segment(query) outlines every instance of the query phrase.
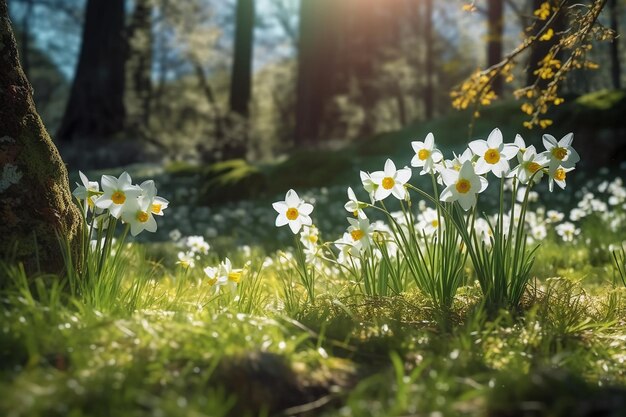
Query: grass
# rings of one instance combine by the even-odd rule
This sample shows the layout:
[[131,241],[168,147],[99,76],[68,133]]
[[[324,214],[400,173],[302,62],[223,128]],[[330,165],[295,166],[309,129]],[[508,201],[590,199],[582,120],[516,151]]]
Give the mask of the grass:
[[[287,311],[279,271],[290,270],[275,257],[273,266],[258,268],[264,257],[254,254],[237,294],[213,295],[199,273],[167,268],[146,258],[140,245],[126,247],[121,262],[125,264],[124,275],[104,274],[96,287],[114,289],[96,296],[87,291],[71,296],[62,278],[50,276],[28,277],[20,267],[3,265],[2,273],[9,282],[1,297],[2,311],[0,318],[0,413],[13,416],[60,415],[195,415],[199,416],[256,415],[388,416],[397,415],[524,415],[621,415],[625,412],[626,374],[623,366],[626,344],[626,291],[588,276],[584,281],[546,277],[573,252],[586,252],[584,244],[563,252],[548,247],[545,256],[554,260],[549,264],[539,264],[536,273],[544,278],[535,280],[523,301],[523,312],[515,317],[503,310],[491,318],[481,308],[478,284],[461,287],[452,308],[453,326],[448,329],[439,328],[432,305],[414,288],[397,296],[371,297],[361,294],[339,276],[326,276],[318,282],[316,304],[305,303],[303,288],[295,287],[297,299]],[[126,304],[128,290],[140,284],[144,288],[130,309]],[[528,407],[538,408],[540,414],[523,414]]]
[[[211,239],[212,249],[190,270],[175,264],[178,247],[172,241],[133,243],[118,248],[112,264],[98,269],[99,273],[79,283],[71,271],[62,275],[29,275],[19,266],[6,259],[0,266],[0,415],[15,416],[361,416],[626,416],[626,292],[608,246],[622,240],[624,225],[611,229],[598,211],[580,222],[581,234],[574,243],[563,243],[552,227],[542,242],[518,309],[488,311],[471,261],[460,266],[461,283],[442,324],[437,306],[408,278],[401,292],[364,292],[360,277],[292,254],[276,236],[272,216],[257,207],[269,206],[269,195],[293,184],[305,187],[334,184],[342,189],[338,211],[325,212],[316,206],[315,222],[345,217],[343,183],[354,183],[358,169],[375,170],[382,168],[381,154],[405,163],[409,138],[422,138],[431,129],[440,137],[453,137],[466,116],[462,114],[356,143],[336,152],[303,153],[274,164],[254,166],[241,161],[231,161],[202,170],[182,164],[170,167],[169,177],[178,192],[184,178],[211,178],[210,201],[235,199],[252,187],[260,198],[227,211],[234,212],[238,228],[247,230],[249,237],[266,233],[274,236],[275,244],[238,249],[231,241],[237,231]],[[244,271],[236,291],[214,292],[201,268],[215,265],[226,256]],[[493,124],[514,124],[513,103],[508,111],[488,113],[476,125],[477,135],[487,133]],[[300,284],[300,272],[310,266],[316,286],[308,291]],[[174,217],[175,226],[189,218],[203,235],[198,219],[188,211]],[[467,139],[459,137],[443,146],[450,149]],[[574,199],[567,197],[554,206],[561,210]],[[181,201],[193,198],[187,193],[175,196]],[[336,199],[320,194],[319,201]]]

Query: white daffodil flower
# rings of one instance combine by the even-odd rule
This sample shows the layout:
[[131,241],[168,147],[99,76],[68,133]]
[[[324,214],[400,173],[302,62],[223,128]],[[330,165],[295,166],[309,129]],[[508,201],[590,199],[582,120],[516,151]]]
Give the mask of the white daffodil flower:
[[146,199],[134,198],[125,203],[121,216],[122,221],[130,225],[130,231],[132,236],[136,236],[143,231],[156,232],[157,228],[157,224],[150,210],[152,202]]
[[544,134],[542,139],[546,150],[543,154],[549,158],[549,171],[555,171],[560,166],[566,169],[574,168],[576,163],[580,161],[580,157],[571,145],[573,141],[573,133],[569,133],[560,140],[558,142],[552,135]]
[[[337,257],[337,262],[340,264],[346,264],[348,260],[358,265],[359,259],[354,257],[353,252],[353,243],[354,241],[350,233],[345,232],[342,237],[334,242],[334,246],[340,251]],[[357,253],[358,256],[358,250]]]
[[488,181],[475,173],[473,165],[470,161],[465,161],[459,172],[453,169],[446,169],[440,172],[446,187],[441,193],[440,200],[446,202],[451,202],[458,201],[462,208],[467,211],[475,205],[477,200],[476,195],[484,191],[488,185]]
[[369,194],[372,205],[375,201],[375,193],[378,186],[379,185],[375,184],[370,175],[370,174],[363,171],[360,171],[360,176],[362,184],[365,190]]
[[454,158],[450,160],[446,160],[441,164],[437,165],[443,169],[448,168],[453,169],[459,172],[462,166],[465,161],[472,161],[473,156],[472,149],[468,148],[460,155],[453,153]]
[[543,176],[542,168],[548,165],[549,159],[543,154],[537,154],[533,145],[526,148],[524,153],[517,156],[520,158],[520,164],[511,171],[510,176],[517,176],[518,180],[523,184],[527,184],[532,176],[535,183],[539,182]]
[[479,157],[476,163],[475,173],[481,175],[491,171],[496,177],[501,178],[509,173],[509,165],[508,161],[516,156],[518,152],[518,147],[510,144],[504,144],[501,131],[496,127],[490,134],[487,140],[476,140],[469,143],[469,147],[475,155]]
[[314,209],[312,205],[301,200],[297,194],[292,188],[286,194],[285,200],[273,203],[273,207],[278,213],[275,224],[278,227],[288,224],[291,230],[294,234],[298,233],[303,225],[310,226],[313,224],[310,215]]
[[344,208],[355,216],[361,219],[366,219],[367,217],[363,209],[363,203],[359,202],[354,192],[351,187],[348,187],[347,192],[348,197],[349,201],[344,205]]
[[404,185],[411,177],[411,171],[408,167],[398,170],[391,159],[387,159],[384,167],[384,171],[377,171],[372,173],[371,176],[372,181],[378,186],[373,197],[378,201],[383,200],[392,194],[397,198],[401,200],[405,199],[407,193]]
[[411,165],[415,167],[422,167],[421,175],[435,172],[435,164],[441,162],[443,158],[442,153],[435,146],[434,141],[434,137],[432,133],[428,133],[424,141],[413,141],[411,144],[415,154],[411,161]]
[[178,261],[175,263],[181,265],[183,268],[188,269],[193,269],[195,266],[195,258],[194,253],[190,252],[184,252],[178,252],[177,256],[178,260]]
[[519,151],[518,158],[526,151],[527,147],[525,141],[521,135],[517,134],[514,141],[514,145],[517,146]]
[[561,237],[564,242],[570,242],[574,241],[575,237],[580,234],[580,229],[576,228],[575,225],[569,222],[564,222],[564,223],[557,225],[555,228],[556,233]]
[[203,270],[206,276],[207,276],[207,280],[206,281],[215,293],[219,288],[219,285],[215,285],[218,283],[218,276],[219,268],[215,267],[207,267],[203,269]]
[[[474,155],[471,149],[467,147],[461,155],[457,155],[456,153],[453,153],[454,158],[449,160],[444,160],[440,163],[436,164],[436,169],[439,174],[446,168],[453,169],[459,171],[465,161],[472,161]],[[443,180],[440,174],[437,178],[437,183],[443,186]]]
[[[416,226],[418,231],[428,236],[432,236],[439,228],[443,229],[444,224],[440,224],[440,217],[438,215],[437,210],[436,210],[429,207],[419,214],[417,218],[418,222]],[[443,222],[443,217],[441,219]]]
[[236,290],[237,286],[241,279],[243,271],[242,269],[233,269],[232,264],[229,258],[225,258],[223,262],[221,262],[218,268],[217,281],[216,285],[220,287],[227,287],[233,292]]
[[126,171],[120,175],[119,179],[108,175],[102,175],[101,182],[103,193],[95,202],[96,207],[103,209],[108,209],[112,216],[119,219],[123,211],[127,208],[129,204],[136,201],[142,192],[141,188],[136,185],[132,185],[130,176]]
[[549,173],[548,171],[549,179],[549,191],[552,192],[554,184],[555,182],[561,189],[565,189],[566,185],[566,179],[567,173],[573,170],[573,167],[569,168],[565,168],[562,166],[558,166],[553,169],[549,168]]
[[163,216],[163,210],[167,208],[170,202],[164,198],[157,196],[157,190],[155,184],[153,180],[147,180],[140,184],[140,188],[142,189],[142,193],[139,199],[147,199],[152,201],[150,208],[150,210],[154,215]]
[[210,247],[209,243],[205,240],[203,236],[197,235],[192,235],[194,236],[189,236],[183,239],[184,240],[180,243],[184,246],[188,248],[191,253],[198,254],[207,255],[209,251]]
[[319,239],[319,229],[314,225],[308,226],[304,225],[302,231],[300,235],[300,240],[306,248],[312,248],[317,249],[317,243]]
[[76,183],[77,187],[73,192],[73,195],[78,199],[84,202],[85,214],[90,208],[93,209],[94,207],[94,203],[98,196],[99,191],[99,183],[96,181],[89,181],[85,174],[80,171],[79,170],[79,174],[82,184]]
[[350,235],[352,241],[351,244],[353,248],[352,253],[355,257],[356,256],[369,248],[372,242],[371,237],[372,232],[368,218],[362,219],[347,218],[350,225],[347,230]]

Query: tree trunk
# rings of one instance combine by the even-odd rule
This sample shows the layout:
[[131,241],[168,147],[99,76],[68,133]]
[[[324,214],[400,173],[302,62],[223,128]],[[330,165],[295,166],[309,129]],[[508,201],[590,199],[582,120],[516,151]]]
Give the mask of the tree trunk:
[[236,26],[234,56],[230,88],[230,111],[247,119],[249,114],[249,106],[251,97],[252,79],[252,62],[253,40],[255,14],[254,5],[254,0],[238,0],[236,12]]
[[432,26],[433,14],[433,0],[425,0],[424,21],[424,30],[425,54],[425,76],[424,93],[423,97],[426,120],[431,120],[434,115],[434,89],[433,85],[434,71],[434,61],[435,59],[433,51],[434,46],[434,42]]
[[57,139],[70,141],[75,139],[90,138],[102,139],[110,137],[124,130],[126,113],[124,103],[125,77],[125,68],[127,45],[124,35],[124,0],[87,0],[82,44],[76,74],[64,116],[57,135]]
[[304,145],[314,143],[319,139],[324,118],[324,113],[328,104],[336,92],[336,75],[337,43],[339,39],[337,4],[335,0],[301,0],[300,9],[300,28],[298,54],[298,68],[296,92],[296,122],[295,141],[296,145]]
[[[503,0],[489,0],[487,13],[488,21],[487,66],[490,67],[497,64],[502,61],[503,39]],[[500,76],[496,76],[492,83],[492,90],[499,96],[501,96],[503,87],[503,81]]]
[[612,82],[615,89],[621,89],[621,67],[619,51],[619,36],[618,9],[617,0],[609,0],[610,21],[610,25],[616,36],[612,41],[610,45],[611,71]]
[[152,26],[152,0],[136,0],[129,29],[129,56],[127,67],[130,83],[127,96],[129,123],[135,131],[145,133],[149,127],[152,95],[152,49],[153,45]]
[[57,233],[72,244],[76,243],[82,222],[80,212],[74,203],[69,189],[67,171],[57,150],[46,131],[34,105],[31,86],[25,76],[19,61],[17,46],[9,20],[6,0],[0,0],[0,51],[4,59],[0,60],[0,153],[0,237],[0,255],[23,262],[28,272],[61,272],[63,265]]

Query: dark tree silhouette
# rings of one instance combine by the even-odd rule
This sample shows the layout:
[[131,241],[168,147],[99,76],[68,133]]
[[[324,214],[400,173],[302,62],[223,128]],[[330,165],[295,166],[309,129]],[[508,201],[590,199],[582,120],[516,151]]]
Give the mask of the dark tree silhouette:
[[609,0],[610,24],[611,29],[616,35],[612,40],[610,46],[611,70],[611,76],[614,89],[621,89],[621,67],[619,51],[619,17],[617,0]]
[[[503,29],[504,25],[503,4],[503,0],[488,0],[487,17],[488,21],[487,64],[488,67],[494,66],[502,61],[503,45]],[[493,79],[492,89],[499,97],[502,93],[503,85],[502,77],[498,76]]]
[[129,55],[127,65],[127,76],[129,81],[127,90],[128,116],[130,126],[137,131],[145,133],[149,126],[151,112],[152,90],[152,49],[153,45],[152,26],[152,13],[153,7],[152,0],[136,0],[128,31],[129,39]]
[[63,120],[57,134],[57,139],[69,141],[78,138],[108,138],[122,131],[125,126],[124,92],[125,88],[125,67],[127,51],[127,42],[124,34],[125,22],[125,0],[87,0],[82,44],[75,77]]
[[424,3],[424,14],[423,18],[424,26],[424,40],[426,48],[425,67],[425,77],[424,92],[423,99],[426,119],[429,120],[433,118],[434,114],[434,63],[435,59],[434,54],[434,43],[432,22],[433,20],[433,0],[426,0]]
[[238,0],[236,11],[236,26],[234,56],[230,88],[230,110],[246,118],[248,117],[252,86],[252,63],[253,41],[255,15],[254,0]]
[[0,52],[3,57],[0,63],[0,181],[0,254],[24,262],[27,271],[60,272],[63,265],[57,234],[64,236],[72,244],[77,243],[82,221],[80,213],[70,194],[67,171],[36,110],[32,96],[32,89],[20,65],[16,42],[9,20],[6,0],[0,0]]
[[336,0],[302,0],[300,7],[300,22],[298,56],[296,120],[295,143],[300,145],[313,143],[318,140],[322,129],[325,109],[330,100],[337,90],[336,76],[337,66],[337,43],[340,37],[339,24],[340,20]]

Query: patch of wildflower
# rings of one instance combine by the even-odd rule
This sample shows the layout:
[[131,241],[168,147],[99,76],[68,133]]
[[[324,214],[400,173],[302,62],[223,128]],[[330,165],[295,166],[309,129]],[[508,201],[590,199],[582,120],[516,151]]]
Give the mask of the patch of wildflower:
[[[436,148],[433,135],[429,134],[423,142],[412,142],[413,152],[412,165],[421,169],[421,175],[431,174],[434,190],[430,193],[411,185],[411,168],[397,169],[392,159],[387,159],[384,170],[371,173],[359,172],[363,188],[370,195],[371,204],[359,201],[351,187],[347,189],[348,201],[343,208],[352,214],[347,231],[332,244],[337,250],[336,263],[349,271],[355,281],[368,294],[384,295],[405,290],[412,276],[417,287],[429,296],[441,312],[447,311],[461,282],[466,257],[471,258],[488,305],[516,307],[525,291],[536,249],[526,249],[526,243],[544,240],[548,233],[548,224],[562,222],[564,214],[550,211],[546,217],[540,212],[530,212],[527,205],[538,197],[532,189],[547,174],[550,185],[554,182],[564,188],[564,174],[572,170],[579,157],[571,145],[573,135],[567,135],[559,141],[548,135],[544,136],[545,152],[538,153],[533,145],[527,145],[521,136],[517,135],[514,143],[505,143],[500,129],[494,129],[486,140],[474,140],[463,153],[448,160]],[[488,174],[493,174],[500,181],[500,208],[497,215],[484,218],[477,215],[478,196],[488,188]],[[274,208],[280,214],[275,225],[280,226],[292,221],[286,214],[289,206],[297,209],[304,202],[292,194],[289,201],[274,203]],[[579,230],[572,224],[562,223],[555,227],[556,234],[566,241],[573,241]],[[317,234],[306,228],[298,242],[305,247],[315,247]],[[417,215],[412,210],[410,191],[414,191],[434,205],[434,209],[419,199]],[[385,214],[389,223],[370,222],[368,212]],[[388,211],[383,201],[392,194],[400,211]],[[504,193],[511,193],[511,207],[505,210]],[[301,229],[297,223],[292,230],[297,234]],[[511,170],[510,161],[518,161]],[[301,264],[301,271],[309,270]]]
[[[133,236],[138,236],[142,231],[157,232],[157,223],[153,215],[163,216],[163,210],[169,206],[168,200],[158,196],[154,180],[144,181],[141,185],[132,184],[131,176],[127,172],[123,172],[118,178],[107,175],[102,175],[100,183],[96,181],[90,181],[83,173],[79,172],[80,181],[73,192],[83,210],[83,216],[85,223],[83,229],[83,241],[81,247],[80,258],[77,262],[81,267],[81,273],[96,279],[105,268],[109,259],[119,254],[119,250],[124,244],[128,231]],[[121,238],[116,241],[114,234],[118,221],[126,226]]]

